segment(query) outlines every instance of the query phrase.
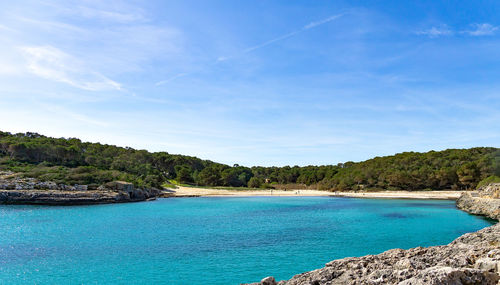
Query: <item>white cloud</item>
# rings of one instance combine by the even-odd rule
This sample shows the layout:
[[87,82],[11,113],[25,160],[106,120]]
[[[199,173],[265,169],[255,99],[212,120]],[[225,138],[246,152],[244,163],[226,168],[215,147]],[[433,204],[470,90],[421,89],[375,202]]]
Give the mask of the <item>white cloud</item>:
[[12,32],[15,32],[15,30],[5,25],[0,24],[0,30]]
[[43,6],[47,7],[57,13],[62,14],[70,15],[74,17],[80,17],[92,19],[97,19],[110,22],[127,23],[137,21],[144,21],[145,19],[143,10],[137,6],[131,5],[123,1],[74,1],[70,0],[64,1],[64,5],[59,1],[53,1],[47,0],[41,3]]
[[[486,23],[479,24],[475,23],[470,25],[472,28],[471,30],[467,30],[457,31],[456,33],[464,34],[471,36],[481,36],[494,35],[499,27]],[[423,35],[428,36],[432,38],[435,38],[443,36],[449,36],[455,34],[454,31],[449,28],[445,25],[437,27],[431,27],[430,29],[418,31],[415,33],[418,35]]]
[[427,30],[417,31],[416,34],[419,35],[423,35],[428,36],[432,38],[436,38],[436,37],[452,35],[454,33],[446,26],[443,26],[439,27],[433,27]]
[[57,21],[47,20],[42,20],[31,18],[27,18],[23,16],[14,16],[15,21],[19,23],[25,23],[32,26],[29,27],[35,29],[39,32],[46,31],[57,33],[60,37],[62,32],[64,35],[71,34],[75,34],[81,37],[81,36],[89,32],[86,29],[78,27],[74,25],[69,24]]
[[27,68],[32,74],[48,80],[65,83],[84,90],[94,91],[113,90],[123,90],[120,84],[95,71],[92,70],[85,66],[82,61],[52,46],[33,46],[31,47],[22,47],[21,50],[23,51],[27,61]]
[[103,20],[115,22],[120,22],[124,23],[145,20],[141,13],[125,13],[114,11],[99,9],[92,8],[90,7],[80,6],[77,10],[81,16],[88,18],[97,18]]
[[478,24],[476,23],[471,25],[475,28],[472,30],[462,31],[465,33],[472,36],[480,36],[493,35],[498,29],[498,27],[496,26],[490,25],[492,24],[486,23]]

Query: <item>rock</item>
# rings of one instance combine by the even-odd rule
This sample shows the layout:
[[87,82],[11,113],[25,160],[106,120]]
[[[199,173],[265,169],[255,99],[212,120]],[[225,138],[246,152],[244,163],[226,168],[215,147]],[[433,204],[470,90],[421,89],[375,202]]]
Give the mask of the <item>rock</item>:
[[478,189],[477,191],[479,196],[484,198],[488,198],[499,199],[500,197],[500,183],[492,183]]
[[0,179],[0,203],[7,204],[34,204],[57,205],[76,205],[91,204],[114,203],[133,202],[154,199],[160,196],[160,190],[153,188],[147,188],[135,189],[132,183],[119,181],[111,182],[101,186],[93,185],[94,190],[90,190],[88,185],[73,185],[58,184],[48,181],[39,181],[33,178],[21,178],[15,176],[11,179]]
[[500,259],[496,258],[481,258],[475,262],[475,268],[480,269],[478,270],[486,271],[490,272],[497,273],[499,272],[500,264]]
[[134,186],[132,183],[121,181],[112,181],[114,182],[109,182],[105,184],[105,187],[108,189],[122,191],[130,193],[134,191]]
[[270,276],[268,277],[267,277],[261,280],[260,284],[265,285],[275,285],[277,284],[274,277]]
[[134,202],[155,199],[160,192],[151,188],[146,190],[138,190],[137,196],[131,197],[127,192],[119,191],[96,191],[92,190],[84,191],[73,191],[51,190],[0,190],[0,203],[7,204],[29,204],[52,205],[85,205],[94,204],[117,203]]
[[88,186],[86,185],[80,185],[76,184],[74,187],[76,191],[86,191],[88,190]]
[[457,201],[457,207],[460,209],[473,214],[482,215],[486,216],[492,219],[499,220],[500,218],[500,199],[490,198],[487,196],[474,197],[469,193],[464,193]]
[[483,271],[474,269],[459,269],[450,267],[436,266],[420,271],[418,275],[407,280],[400,282],[399,285],[409,285],[454,284],[473,284],[496,285],[500,279],[498,275]]

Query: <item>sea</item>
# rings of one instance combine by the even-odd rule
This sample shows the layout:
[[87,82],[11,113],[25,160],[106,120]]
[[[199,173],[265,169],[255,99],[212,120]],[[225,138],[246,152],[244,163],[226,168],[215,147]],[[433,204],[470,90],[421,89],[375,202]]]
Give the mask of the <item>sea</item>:
[[288,279],[299,273],[323,267],[329,261],[340,258],[380,253],[389,249],[447,244],[464,233],[475,231],[493,224],[492,220],[468,214],[456,208],[453,200],[366,199],[329,197],[197,197],[193,198],[170,198],[147,202],[84,206],[50,206],[0,205],[0,284],[235,284],[256,282],[267,276],[273,276],[278,280]]

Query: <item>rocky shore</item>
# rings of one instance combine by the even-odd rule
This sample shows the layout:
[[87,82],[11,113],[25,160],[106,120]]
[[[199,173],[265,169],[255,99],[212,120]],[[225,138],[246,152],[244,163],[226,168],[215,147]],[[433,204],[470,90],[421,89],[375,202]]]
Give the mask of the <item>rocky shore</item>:
[[95,204],[118,203],[135,202],[155,199],[163,194],[162,191],[154,188],[136,188],[133,184],[121,181],[115,181],[98,186],[57,184],[49,181],[41,181],[31,178],[19,178],[14,176],[10,173],[0,173],[0,192],[0,204],[26,204],[49,205],[86,205]]
[[479,190],[475,193],[464,193],[457,201],[457,207],[460,209],[472,214],[481,215],[488,217],[495,220],[500,220],[500,183],[494,183],[496,184],[491,184]]
[[156,198],[159,194],[157,191],[142,189],[138,189],[131,193],[120,191],[100,191],[96,190],[80,191],[46,190],[0,190],[0,204],[27,204],[50,205],[87,205],[96,204],[119,203],[134,202],[143,201]]
[[[398,284],[402,285],[445,284],[500,284],[500,223],[475,232],[463,235],[447,245],[423,248],[419,247],[407,250],[393,249],[377,255],[369,255],[361,257],[352,257],[331,261],[323,268],[296,275],[291,279],[278,282],[272,277],[267,277],[254,285],[288,285],[309,284],[313,285],[326,284]],[[492,184],[473,194],[465,193],[457,201],[457,207],[470,213],[483,215],[496,220],[500,219],[500,200],[498,196],[500,188],[500,184]]]

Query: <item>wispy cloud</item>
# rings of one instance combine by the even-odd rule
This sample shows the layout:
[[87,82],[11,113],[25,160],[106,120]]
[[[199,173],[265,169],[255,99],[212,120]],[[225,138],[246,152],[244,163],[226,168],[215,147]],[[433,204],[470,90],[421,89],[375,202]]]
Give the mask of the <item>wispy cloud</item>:
[[[345,14],[337,14],[321,20],[308,23],[301,28],[297,30],[288,33],[277,37],[257,45],[242,50],[241,54],[245,54],[270,45],[277,42],[281,41],[294,36],[298,34],[316,27],[323,25],[339,18]],[[221,56],[217,58],[217,61],[224,61],[232,58],[236,56]]]
[[91,7],[80,6],[77,10],[82,17],[91,18],[97,18],[103,20],[114,22],[120,22],[124,23],[144,20],[143,14],[137,13],[124,13],[115,11],[100,9],[91,8]]
[[465,33],[472,36],[480,36],[493,35],[498,29],[499,28],[488,23],[476,24],[478,23],[470,25],[474,28],[473,30],[469,30],[463,31]]
[[0,30],[8,31],[12,32],[16,31],[15,30],[7,26],[0,24]]
[[488,23],[483,23],[481,24],[476,23],[469,25],[473,28],[469,30],[456,30],[454,31],[446,25],[442,25],[438,27],[435,26],[425,30],[417,31],[416,34],[418,35],[422,35],[434,38],[445,36],[450,36],[456,34],[463,34],[471,36],[483,36],[494,35],[499,28],[499,27],[493,25]]
[[22,47],[21,50],[23,51],[27,61],[27,67],[30,72],[35,75],[48,80],[65,83],[84,90],[92,91],[115,90],[122,90],[121,84],[114,81],[101,74],[90,69],[85,66],[82,61],[52,46],[33,46],[31,47]]
[[33,25],[38,30],[43,30],[55,32],[60,33],[75,33],[80,36],[83,34],[88,33],[86,29],[70,24],[58,21],[46,20],[41,20],[33,18],[27,18],[23,16],[14,16],[16,21],[22,22]]
[[438,27],[431,27],[430,29],[419,31],[416,32],[417,35],[424,35],[433,38],[435,38],[443,36],[448,36],[453,34],[453,32],[445,25]]
[[180,73],[178,74],[177,74],[167,79],[160,81],[156,83],[155,82],[155,86],[160,86],[172,81],[180,77],[182,77],[188,75],[187,73]]
[[70,1],[66,1],[67,5],[63,5],[59,2],[45,1],[41,4],[60,13],[80,17],[92,19],[98,19],[104,21],[111,22],[126,23],[138,21],[145,21],[146,19],[141,8],[134,6],[122,1],[76,1],[72,3]]

